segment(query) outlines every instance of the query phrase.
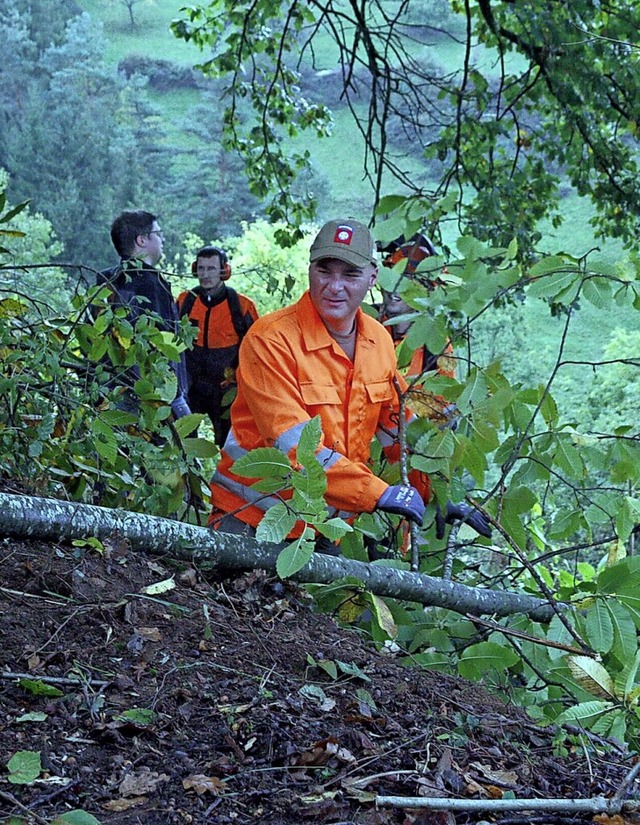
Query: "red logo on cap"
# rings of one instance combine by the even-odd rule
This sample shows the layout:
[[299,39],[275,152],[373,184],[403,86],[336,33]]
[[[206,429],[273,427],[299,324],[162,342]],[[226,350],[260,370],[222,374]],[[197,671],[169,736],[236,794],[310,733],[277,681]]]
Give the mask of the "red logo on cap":
[[335,232],[333,242],[339,244],[350,245],[353,237],[353,230],[350,226],[342,225],[338,226]]

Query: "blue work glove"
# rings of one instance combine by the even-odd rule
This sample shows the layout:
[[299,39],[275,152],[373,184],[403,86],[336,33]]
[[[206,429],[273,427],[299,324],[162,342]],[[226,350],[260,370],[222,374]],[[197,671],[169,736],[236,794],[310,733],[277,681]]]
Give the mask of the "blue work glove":
[[455,403],[448,403],[442,410],[442,414],[445,418],[445,422],[439,426],[440,431],[449,429],[455,432],[458,427],[461,414]]
[[479,534],[487,538],[491,538],[492,530],[490,524],[486,517],[479,511],[470,505],[463,502],[455,504],[448,500],[446,507],[446,512],[444,515],[440,507],[437,508],[436,517],[436,538],[441,539],[444,537],[446,524],[450,524],[455,521],[460,521],[470,526]]
[[176,420],[181,418],[192,413],[185,398],[182,394],[174,399],[170,406],[173,414]]
[[420,526],[422,525],[425,509],[425,505],[417,489],[411,486],[392,485],[382,494],[375,508],[383,511],[399,515],[413,521]]

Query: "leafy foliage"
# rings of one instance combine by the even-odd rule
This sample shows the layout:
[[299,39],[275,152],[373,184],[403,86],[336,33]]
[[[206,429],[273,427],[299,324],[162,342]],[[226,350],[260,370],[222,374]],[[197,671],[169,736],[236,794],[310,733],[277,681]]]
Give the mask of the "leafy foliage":
[[[525,5],[494,0],[471,5],[452,0],[446,14],[440,3],[439,18],[415,21],[410,4],[313,2],[303,4],[227,0],[188,6],[173,24],[174,34],[211,55],[199,65],[204,74],[223,80],[227,103],[223,119],[226,145],[242,153],[253,191],[261,198],[270,193],[269,215],[274,219],[286,218],[296,226],[314,215],[314,198],[291,185],[299,171],[308,169],[309,157],[291,149],[292,139],[305,129],[320,137],[331,132],[333,115],[322,99],[327,66],[339,66],[333,100],[346,101],[356,130],[364,137],[366,171],[378,201],[395,180],[399,192],[412,192],[403,217],[417,230],[427,222],[437,233],[440,219],[452,210],[474,236],[505,245],[515,233],[524,256],[540,240],[539,221],[547,217],[555,227],[563,221],[556,199],[566,175],[577,192],[593,199],[595,232],[622,238],[629,246],[636,237],[640,200],[637,163],[638,137],[638,52],[634,42],[639,22],[637,5],[632,0],[605,6],[594,0],[572,0],[561,7],[541,1]],[[434,38],[462,39],[462,44],[441,67],[432,61],[429,46]],[[424,161],[412,172],[397,160],[398,154],[408,154],[405,141],[414,157],[421,151]],[[306,81],[301,68],[310,68]]]
[[283,548],[278,557],[277,572],[282,577],[288,577],[299,571],[310,559],[314,550],[314,528],[322,535],[335,542],[351,530],[350,526],[340,518],[328,518],[328,511],[323,497],[326,490],[326,473],[315,456],[322,436],[319,416],[308,422],[301,434],[297,450],[297,457],[300,467],[293,468],[287,455],[278,448],[262,448],[253,450],[235,462],[232,469],[237,475],[260,479],[252,486],[262,491],[268,491],[272,494],[292,490],[292,495],[269,509],[257,529],[256,539],[280,544],[300,521],[304,522],[300,536]]
[[[174,342],[149,319],[141,318],[134,329],[124,317],[124,310],[105,309],[95,320],[89,313],[87,299],[102,303],[95,289],[72,300],[72,314],[67,318],[42,316],[26,298],[0,298],[0,349],[3,355],[0,416],[1,473],[6,477],[23,479],[43,492],[61,492],[78,500],[162,514],[186,513],[192,495],[201,496],[201,462],[214,458],[218,451],[211,442],[193,435],[203,416],[189,416],[172,424],[169,404],[176,392],[176,379],[168,363],[194,334],[185,325],[184,340]],[[136,363],[141,373],[132,390],[123,396],[123,376]]]
[[[619,408],[627,414],[617,436],[591,433],[563,419],[553,396],[556,371],[536,387],[508,380],[496,363],[481,367],[473,361],[473,323],[494,303],[516,294],[542,302],[562,317],[565,339],[580,300],[601,307],[614,303],[640,307],[640,279],[636,270],[593,266],[566,255],[549,256],[529,269],[518,263],[515,246],[497,249],[467,235],[458,241],[459,257],[449,261],[443,274],[441,259],[428,259],[412,281],[389,269],[379,273],[382,287],[399,293],[416,312],[410,344],[441,351],[449,338],[459,359],[459,379],[427,378],[425,386],[455,402],[462,416],[458,430],[441,430],[426,417],[411,424],[406,434],[411,450],[411,466],[431,475],[434,493],[420,547],[420,570],[431,575],[448,575],[469,586],[521,590],[563,604],[549,626],[518,615],[496,622],[458,616],[447,610],[400,604],[368,595],[362,581],[348,580],[310,587],[320,606],[346,622],[363,624],[381,646],[392,641],[406,651],[406,662],[456,672],[465,677],[491,683],[525,706],[541,721],[579,722],[598,733],[638,744],[638,650],[639,604],[636,595],[640,565],[631,556],[640,514],[637,492],[640,479],[640,445],[634,431],[634,406]],[[295,490],[292,498],[269,510],[258,534],[281,541],[297,519],[320,509],[324,487],[313,460],[320,433],[314,420],[296,458],[303,469],[293,469],[285,455],[274,449],[250,452],[233,468],[252,477],[262,477]],[[467,497],[479,502],[493,523],[494,541],[477,538],[464,526],[440,541],[435,534],[435,504]],[[374,537],[386,552],[383,564],[406,567],[402,556],[389,552],[397,527],[395,518],[364,514],[340,543],[344,556],[363,559],[363,536]],[[281,575],[300,569],[311,553],[310,539],[305,533],[282,553]],[[635,358],[605,359],[591,364],[599,370],[636,368]],[[435,289],[421,284],[436,271],[442,283]],[[375,470],[383,476],[389,470],[380,464]],[[304,479],[306,496],[298,496]]]

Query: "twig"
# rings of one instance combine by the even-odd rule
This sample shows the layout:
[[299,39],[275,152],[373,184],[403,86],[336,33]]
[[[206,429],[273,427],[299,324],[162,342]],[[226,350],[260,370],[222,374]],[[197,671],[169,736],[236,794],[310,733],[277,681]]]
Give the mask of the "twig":
[[92,679],[65,677],[57,677],[33,674],[31,673],[16,673],[8,671],[0,672],[0,679],[9,680],[25,679],[41,681],[45,683],[53,684],[72,685],[85,685],[104,688],[110,685],[112,682]]
[[454,554],[456,540],[460,525],[460,522],[456,520],[451,526],[446,546],[443,567],[443,580],[451,580],[455,553]]
[[8,802],[27,814],[28,816],[33,817],[34,820],[42,825],[47,825],[48,821],[29,809],[21,803],[11,794],[0,790],[0,798]]
[[[394,377],[393,382],[399,401],[399,417],[398,436],[400,447],[400,468],[401,480],[403,484],[409,485],[409,480],[407,466],[407,459],[408,453],[406,439],[406,422],[405,418],[406,404],[406,394],[402,392],[398,379]],[[411,570],[415,572],[419,570],[419,541],[418,526],[412,520],[409,524],[409,529],[411,548]]]
[[483,811],[493,812],[542,810],[551,811],[602,813],[614,814],[623,811],[640,811],[640,801],[623,802],[614,798],[610,799],[600,796],[587,799],[535,798],[511,799],[474,799],[384,796],[377,796],[375,800],[376,806],[405,808],[472,812]]
[[569,653],[590,656],[597,659],[597,654],[593,654],[587,651],[557,642],[545,639],[525,633],[511,628],[505,627],[496,622],[479,618],[470,614],[466,614],[466,618],[475,624],[491,629],[504,634],[506,636],[511,636],[544,646],[559,649]]
[[622,782],[612,798],[612,801],[618,801],[622,799],[628,791],[631,785],[640,771],[640,761],[638,761]]

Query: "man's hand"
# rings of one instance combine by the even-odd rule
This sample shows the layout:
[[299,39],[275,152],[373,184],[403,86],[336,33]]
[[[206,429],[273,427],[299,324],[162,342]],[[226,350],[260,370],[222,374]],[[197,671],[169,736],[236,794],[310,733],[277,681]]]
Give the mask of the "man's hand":
[[191,411],[184,396],[180,395],[171,403],[171,409],[174,416],[176,420],[181,418],[184,416],[189,415]]
[[436,513],[436,538],[441,539],[444,537],[446,524],[450,524],[455,521],[460,521],[471,526],[478,534],[487,538],[491,538],[492,530],[491,525],[485,516],[481,512],[470,505],[463,502],[455,504],[449,501],[446,506],[446,512],[444,515],[439,506]]
[[455,432],[458,427],[461,415],[461,414],[456,404],[452,402],[443,407],[442,414],[445,420],[439,427],[440,430],[444,430],[449,429]]
[[379,500],[376,506],[376,509],[402,516],[413,521],[421,527],[425,511],[425,506],[421,496],[417,489],[411,486],[392,485],[388,487]]

